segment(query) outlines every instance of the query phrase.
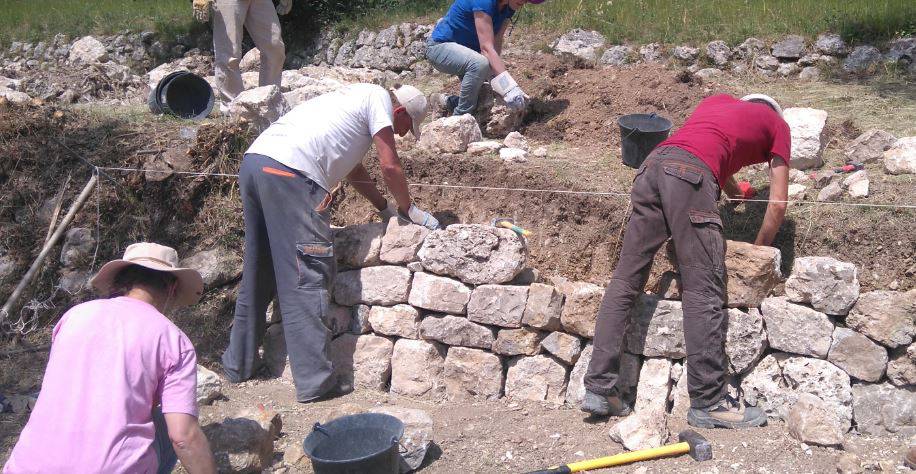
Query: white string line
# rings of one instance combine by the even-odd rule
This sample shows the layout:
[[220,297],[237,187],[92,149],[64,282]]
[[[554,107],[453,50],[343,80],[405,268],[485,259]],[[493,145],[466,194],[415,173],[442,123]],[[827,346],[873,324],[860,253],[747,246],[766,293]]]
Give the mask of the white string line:
[[[412,187],[425,187],[453,189],[497,191],[542,193],[559,194],[603,196],[629,197],[630,193],[562,190],[550,189],[478,186],[455,185],[428,183],[407,183]],[[853,207],[866,207],[912,209],[916,209],[916,205],[908,204],[866,203],[853,203],[829,201],[791,200],[749,199],[738,198],[734,199],[728,198],[732,202],[751,202],[822,205],[833,205]],[[96,166],[97,169],[114,171],[151,173],[161,173],[198,176],[210,176],[238,178],[238,174],[191,172],[156,170],[148,170],[131,168],[103,167]],[[376,184],[373,182],[364,182],[368,184]]]

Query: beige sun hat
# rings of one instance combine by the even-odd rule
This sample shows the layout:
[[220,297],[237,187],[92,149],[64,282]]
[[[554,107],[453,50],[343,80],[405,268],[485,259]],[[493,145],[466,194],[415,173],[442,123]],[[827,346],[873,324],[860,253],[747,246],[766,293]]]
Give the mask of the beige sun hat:
[[427,114],[427,100],[423,93],[413,86],[407,85],[401,85],[392,89],[392,93],[394,94],[401,106],[405,108],[412,120],[412,132],[416,139],[420,139],[420,127]]
[[772,108],[781,116],[783,115],[783,111],[781,106],[777,103],[775,99],[767,95],[758,93],[754,93],[745,96],[741,98],[741,101],[751,102],[752,101],[761,101],[766,103]]
[[111,293],[115,278],[122,269],[132,265],[137,265],[154,270],[172,273],[178,279],[178,287],[176,297],[176,307],[190,306],[198,302],[203,292],[203,283],[201,275],[194,269],[178,267],[178,254],[173,248],[153,243],[141,242],[132,244],[126,248],[123,258],[106,263],[92,279],[90,283],[99,294],[107,296]]

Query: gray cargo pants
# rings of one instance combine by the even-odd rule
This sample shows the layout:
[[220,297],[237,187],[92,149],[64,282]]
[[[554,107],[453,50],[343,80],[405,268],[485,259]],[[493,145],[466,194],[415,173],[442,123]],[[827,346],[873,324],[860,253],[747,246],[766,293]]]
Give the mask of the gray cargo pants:
[[242,161],[239,179],[245,223],[245,243],[243,273],[228,347],[222,358],[223,366],[229,381],[238,382],[251,378],[255,369],[258,351],[265,331],[265,311],[275,292],[279,303],[287,351],[299,401],[304,402],[322,396],[337,385],[327,353],[331,333],[325,323],[329,306],[329,287],[336,271],[328,211],[320,207],[326,206],[327,192],[303,174],[263,155],[246,154]]
[[725,393],[726,357],[724,349],[727,318],[725,311],[725,246],[717,204],[720,190],[713,174],[699,158],[677,147],[661,147],[652,152],[637,172],[631,192],[632,214],[627,227],[619,261],[605,293],[597,316],[593,355],[584,379],[584,386],[592,393],[615,396],[626,327],[635,301],[645,287],[655,253],[670,236],[673,240],[681,278],[687,360],[688,390],[693,408],[705,408],[718,402]]

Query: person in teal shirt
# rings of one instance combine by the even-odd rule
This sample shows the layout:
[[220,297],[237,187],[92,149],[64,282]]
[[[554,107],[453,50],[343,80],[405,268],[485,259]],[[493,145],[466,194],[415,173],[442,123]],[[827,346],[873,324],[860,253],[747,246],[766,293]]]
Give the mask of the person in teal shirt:
[[444,73],[456,75],[461,79],[460,93],[456,100],[453,95],[448,101],[454,115],[471,113],[476,109],[478,96],[481,85],[492,77],[491,86],[495,92],[501,95],[509,107],[516,109],[524,109],[527,97],[506,69],[501,54],[504,37],[514,15],[527,3],[539,4],[545,0],[455,0],[444,17],[438,22],[427,43],[426,57],[436,69]]

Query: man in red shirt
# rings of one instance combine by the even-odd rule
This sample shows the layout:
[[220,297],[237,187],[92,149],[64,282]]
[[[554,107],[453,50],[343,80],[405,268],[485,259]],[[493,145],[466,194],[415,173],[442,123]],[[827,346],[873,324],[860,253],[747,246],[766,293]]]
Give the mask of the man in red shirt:
[[724,94],[704,99],[680,130],[652,151],[637,172],[631,193],[633,212],[628,224],[618,265],[606,290],[597,316],[593,355],[584,382],[586,391],[581,410],[597,415],[624,416],[630,412],[630,406],[620,397],[617,386],[621,353],[630,311],[646,283],[655,253],[669,237],[673,238],[681,279],[687,361],[686,365],[691,408],[688,413],[688,424],[703,428],[740,428],[763,425],[767,416],[757,407],[745,407],[727,394],[725,378],[727,365],[724,347],[727,317],[725,310],[725,246],[717,203],[722,189],[731,199],[748,198],[754,192],[748,183],[736,183],[732,175],[744,166],[769,162],[771,184],[768,208],[754,244],[770,246],[784,218],[786,208],[791,137],[780,107],[772,98],[761,94],[749,95],[740,100]]

